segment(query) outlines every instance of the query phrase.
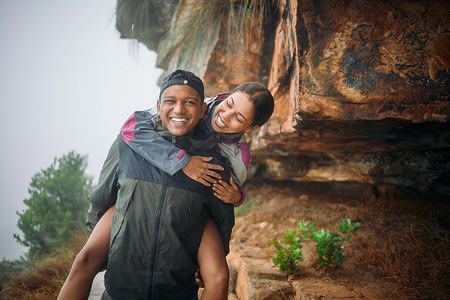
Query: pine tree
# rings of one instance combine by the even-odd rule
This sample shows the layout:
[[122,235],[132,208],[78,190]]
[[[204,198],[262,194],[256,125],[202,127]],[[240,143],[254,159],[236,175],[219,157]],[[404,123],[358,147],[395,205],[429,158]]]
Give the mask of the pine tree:
[[20,213],[16,212],[19,216],[18,227],[23,232],[23,238],[17,234],[13,234],[18,243],[30,248],[28,254],[32,258],[37,258],[44,254],[48,254],[57,249],[59,245],[64,244],[74,231],[84,231],[84,226],[89,203],[87,199],[87,195],[92,186],[92,177],[85,174],[85,170],[87,165],[87,157],[78,154],[73,151],[59,158],[55,157],[54,161],[48,168],[37,173],[33,176],[28,191],[31,196],[23,201],[28,208]]

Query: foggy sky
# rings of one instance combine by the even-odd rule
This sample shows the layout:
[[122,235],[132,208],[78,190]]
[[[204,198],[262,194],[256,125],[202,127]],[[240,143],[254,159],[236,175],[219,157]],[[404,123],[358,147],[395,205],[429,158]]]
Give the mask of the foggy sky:
[[115,0],[89,0],[67,1],[0,0],[0,36],[2,40],[0,50],[0,124],[3,136],[0,153],[0,241],[0,258],[16,259],[27,250],[16,243],[12,233],[21,233],[16,226],[18,218],[16,211],[24,210],[23,199],[29,198],[28,189],[32,176],[52,163],[54,158],[73,150],[83,155],[88,155],[88,174],[94,176],[95,183],[108,150],[122,124],[133,111],[145,109],[155,105],[159,89],[155,83],[163,70],[155,68],[156,54],[127,40],[121,40],[115,26]]

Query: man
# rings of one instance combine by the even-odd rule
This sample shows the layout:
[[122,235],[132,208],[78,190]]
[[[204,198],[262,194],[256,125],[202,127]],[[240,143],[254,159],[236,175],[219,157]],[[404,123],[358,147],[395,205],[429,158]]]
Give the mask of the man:
[[[119,138],[113,143],[101,172],[98,185],[89,196],[91,204],[88,216],[88,227],[92,229],[105,211],[115,203],[115,210],[111,228],[110,246],[105,283],[104,299],[192,299],[197,293],[194,276],[196,268],[196,254],[201,240],[203,227],[209,211],[217,209],[209,188],[190,178],[180,171],[171,176],[144,160],[127,145],[126,139]],[[164,79],[161,89],[161,96],[157,104],[158,116],[153,119],[156,131],[179,145],[190,154],[212,157],[210,163],[225,166],[225,161],[214,148],[218,144],[215,139],[202,139],[201,128],[196,127],[207,106],[203,103],[204,90],[202,81],[191,72],[177,70]],[[225,222],[219,230],[231,234],[232,224]]]

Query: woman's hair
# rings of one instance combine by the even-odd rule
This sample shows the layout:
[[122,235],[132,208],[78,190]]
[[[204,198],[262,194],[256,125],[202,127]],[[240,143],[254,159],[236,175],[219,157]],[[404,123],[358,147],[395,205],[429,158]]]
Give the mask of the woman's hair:
[[272,95],[268,89],[263,85],[257,82],[247,82],[237,86],[233,91],[233,93],[238,92],[242,92],[248,95],[250,99],[254,106],[254,110],[253,121],[251,126],[261,126],[268,121],[272,114],[274,109],[274,100]]

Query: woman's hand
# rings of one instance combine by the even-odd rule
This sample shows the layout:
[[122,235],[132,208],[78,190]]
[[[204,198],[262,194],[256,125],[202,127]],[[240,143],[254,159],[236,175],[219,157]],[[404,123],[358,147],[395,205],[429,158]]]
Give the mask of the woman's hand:
[[212,159],[212,157],[195,156],[191,156],[190,160],[182,169],[185,174],[192,179],[206,186],[211,186],[211,183],[215,183],[215,182],[222,177],[217,173],[211,170],[218,170],[222,171],[224,168],[220,165],[206,163]]
[[240,201],[242,197],[242,196],[241,192],[239,188],[234,182],[233,178],[230,178],[230,185],[224,181],[223,180],[219,180],[218,182],[213,184],[213,186],[214,196],[226,203],[235,203]]
[[205,286],[205,285],[201,276],[199,268],[197,268],[195,272],[195,281],[196,285],[200,287],[200,288],[204,288]]

